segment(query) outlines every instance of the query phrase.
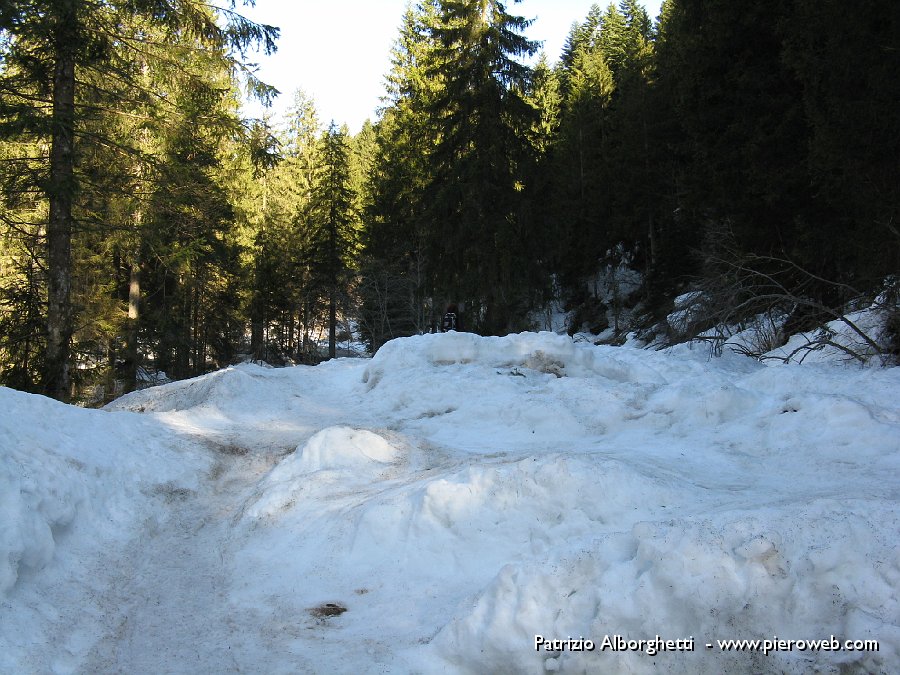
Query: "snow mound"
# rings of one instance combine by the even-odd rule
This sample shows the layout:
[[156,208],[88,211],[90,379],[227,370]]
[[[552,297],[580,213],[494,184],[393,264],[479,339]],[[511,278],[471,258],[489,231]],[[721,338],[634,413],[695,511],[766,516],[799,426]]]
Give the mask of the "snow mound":
[[[633,522],[636,506],[654,504],[648,508],[665,514],[665,503],[670,507],[681,502],[680,494],[664,479],[643,475],[615,460],[551,455],[423,473],[423,479],[414,485],[398,485],[357,509],[354,530],[347,533],[349,560],[392,567],[397,556],[422,569],[442,570],[444,574],[483,577],[486,571],[500,567],[509,559],[547,555],[559,541],[573,540]],[[415,569],[407,569],[405,575],[417,574]],[[466,554],[458,548],[463,542]]]
[[[463,615],[446,624],[428,648],[455,672],[579,673],[602,672],[668,673],[723,672],[831,672],[830,668],[853,666],[861,672],[883,672],[900,658],[900,629],[894,624],[900,605],[892,586],[900,576],[900,557],[893,541],[900,514],[895,509],[887,521],[869,516],[869,502],[836,503],[825,499],[788,514],[772,509],[756,514],[726,514],[683,521],[638,522],[625,532],[608,534],[577,548],[565,547],[544,561],[506,564]],[[771,652],[760,661],[760,653],[718,650],[717,639],[770,638],[774,635],[808,639],[827,638],[880,640],[880,651],[868,653],[792,651]],[[654,654],[649,648],[615,651],[598,649],[606,636],[629,639],[695,640],[694,651]],[[552,638],[582,637],[593,640],[599,651],[588,652],[534,650],[536,634]],[[842,608],[836,622],[835,607]]]
[[370,431],[345,427],[331,427],[317,433],[293,455],[280,465],[277,470],[280,475],[293,475],[331,469],[345,469],[363,471],[379,465],[390,464],[398,459],[398,450],[382,437]]
[[369,480],[384,476],[384,471],[401,459],[401,451],[381,436],[368,430],[338,426],[324,429],[313,435],[308,441],[282,460],[263,480],[257,501],[246,512],[251,519],[270,517],[293,505],[297,495],[308,489],[310,480],[328,484],[350,477],[357,479]]
[[673,312],[667,315],[666,321],[671,330],[677,335],[683,335],[688,333],[692,325],[702,317],[703,310],[702,305],[706,295],[700,291],[693,291],[681,295],[675,298]]
[[661,374],[644,363],[642,358],[630,358],[625,351],[613,348],[599,349],[591,345],[576,343],[567,336],[547,332],[518,334],[501,337],[483,337],[468,333],[451,332],[394,339],[382,346],[363,372],[363,382],[371,389],[377,386],[386,375],[397,375],[424,368],[466,365],[483,368],[524,369],[557,377],[571,376],[578,377],[599,376],[622,382],[665,382]]
[[78,467],[51,452],[38,448],[27,451],[8,449],[0,457],[0,593],[6,592],[14,586],[21,571],[37,571],[45,567],[53,558],[57,539],[73,522],[79,513],[84,513],[89,507],[89,495],[85,477]]
[[842,319],[836,319],[815,330],[791,336],[785,344],[762,355],[762,360],[779,360],[786,363],[850,363],[871,362],[877,365],[883,365],[875,349],[880,349],[884,353],[889,353],[887,346],[890,339],[886,321],[891,308],[881,296],[871,306],[856,312],[849,313]]
[[[125,408],[162,411],[151,415],[81,410],[0,389],[0,560],[12,562],[0,571],[13,621],[0,620],[0,670],[50,672],[47,635],[75,639],[68,673],[127,668],[120,652],[157,673],[193,668],[277,672],[329,669],[334,672],[501,673],[896,672],[900,657],[900,405],[900,368],[854,369],[811,363],[766,365],[731,352],[718,359],[685,345],[663,352],[596,346],[545,333],[489,338],[454,333],[392,340],[371,361],[340,359],[312,368],[267,369],[240,367],[128,397]],[[33,578],[59,580],[85,573],[80,553],[117,545],[155,553],[137,586],[141,594],[109,621],[109,638],[95,661],[79,662],[92,643],[49,619],[58,596],[46,595],[30,609],[19,590],[54,588]],[[728,651],[717,640],[776,637],[793,640],[878,640],[878,651]],[[695,639],[693,652],[599,649],[606,637],[648,641]],[[235,452],[214,454],[216,471],[174,444],[173,429],[210,444],[233,444]],[[209,582],[203,611],[177,611],[194,577],[180,575],[187,568]],[[534,649],[537,635],[553,640],[585,637],[599,646],[592,652]],[[89,606],[111,580],[100,578],[90,592],[72,595],[65,618]],[[177,652],[143,628],[162,624],[185,636]],[[195,500],[151,500],[159,488],[176,492],[201,480]],[[143,597],[177,578],[161,606]],[[177,528],[156,538],[164,512]],[[210,637],[209,618],[228,620]],[[228,644],[224,662],[205,659]],[[120,575],[129,594],[133,576],[127,568]],[[205,656],[194,655],[194,635]]]

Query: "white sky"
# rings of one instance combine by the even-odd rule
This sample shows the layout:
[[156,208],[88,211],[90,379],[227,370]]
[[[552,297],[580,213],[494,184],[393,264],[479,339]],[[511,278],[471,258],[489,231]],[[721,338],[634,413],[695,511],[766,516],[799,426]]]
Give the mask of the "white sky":
[[[321,122],[326,124],[333,119],[339,124],[346,123],[355,134],[367,117],[373,119],[384,89],[383,82],[390,65],[389,52],[398,32],[408,0],[257,0],[256,8],[244,7],[241,12],[255,21],[281,27],[278,52],[272,57],[258,56],[260,77],[283,92],[272,108],[277,115],[288,106],[297,88],[302,88],[315,99]],[[543,47],[552,61],[557,60],[572,22],[582,22],[595,0],[523,0],[519,3],[508,2],[507,9],[512,13],[536,19],[528,34],[530,38],[543,41]],[[659,14],[660,0],[644,2],[652,18]],[[261,115],[259,106],[248,106],[247,114]],[[604,7],[609,3],[602,1],[597,3]]]

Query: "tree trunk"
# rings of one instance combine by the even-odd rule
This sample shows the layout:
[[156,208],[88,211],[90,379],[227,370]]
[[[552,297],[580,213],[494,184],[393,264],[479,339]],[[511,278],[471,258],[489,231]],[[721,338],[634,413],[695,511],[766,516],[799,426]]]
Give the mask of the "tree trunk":
[[329,309],[329,358],[334,359],[336,356],[336,298],[337,292],[336,288],[332,288],[330,296]]
[[305,293],[303,297],[303,303],[302,307],[303,321],[302,354],[303,363],[307,363],[312,361],[309,355],[310,349],[310,311],[308,297],[308,293]]
[[263,361],[265,356],[263,352],[264,344],[264,327],[265,323],[262,294],[260,290],[260,282],[259,260],[256,264],[255,286],[251,303],[251,352],[253,361]]
[[338,228],[337,217],[337,208],[336,201],[338,193],[338,188],[335,184],[335,170],[332,166],[331,177],[331,189],[329,236],[329,264],[331,268],[331,285],[329,303],[329,359],[336,358],[336,314],[337,274],[340,263],[338,258],[337,245]]
[[191,354],[192,350],[191,329],[192,310],[191,303],[191,289],[186,287],[186,278],[180,273],[178,281],[178,318],[175,357],[175,379],[185,379],[191,376],[190,371]]
[[201,312],[201,284],[205,284],[205,276],[201,272],[194,283],[191,295],[192,300],[191,319],[189,334],[191,338],[192,369],[191,376],[201,375],[205,370],[205,346],[200,324]]
[[70,353],[73,330],[73,313],[71,303],[71,245],[73,229],[73,206],[75,185],[74,166],[75,82],[75,63],[78,34],[77,25],[76,0],[64,0],[58,4],[58,20],[54,37],[55,59],[53,89],[53,117],[51,137],[49,185],[48,189],[49,215],[47,234],[48,294],[46,367],[43,390],[46,394],[66,402],[70,395]]
[[135,389],[137,385],[138,365],[138,325],[139,321],[141,285],[139,253],[137,253],[131,265],[129,283],[128,308],[126,331],[125,358],[125,393],[129,392]]

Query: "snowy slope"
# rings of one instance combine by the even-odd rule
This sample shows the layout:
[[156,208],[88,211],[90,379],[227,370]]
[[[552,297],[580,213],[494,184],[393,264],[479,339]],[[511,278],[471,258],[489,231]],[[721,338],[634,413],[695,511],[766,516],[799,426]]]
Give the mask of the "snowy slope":
[[[422,673],[663,672],[896,672],[900,666],[900,369],[865,370],[817,364],[766,367],[736,354],[709,361],[701,351],[658,352],[588,345],[549,333],[490,338],[450,333],[392,341],[371,360],[338,360],[313,368],[268,369],[246,365],[132,394],[104,411],[82,411],[0,389],[2,446],[0,560],[10,559],[0,607],[4,624],[39,635],[60,634],[57,644],[30,642],[6,627],[0,633],[0,672],[418,672]],[[716,639],[774,638],[879,640],[878,652],[814,651],[726,652]],[[600,651],[604,635],[632,639],[694,639],[694,652]],[[592,639],[599,648],[589,652],[535,650],[535,637]],[[60,628],[76,607],[94,619],[75,629]],[[35,423],[51,418],[55,432]]]

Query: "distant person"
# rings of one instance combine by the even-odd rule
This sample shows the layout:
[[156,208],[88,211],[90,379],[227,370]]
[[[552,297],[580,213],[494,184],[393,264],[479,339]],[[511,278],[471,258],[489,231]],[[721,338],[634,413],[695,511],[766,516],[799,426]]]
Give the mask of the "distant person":
[[459,331],[459,326],[458,307],[455,303],[448,305],[442,320],[441,327],[441,332]]

